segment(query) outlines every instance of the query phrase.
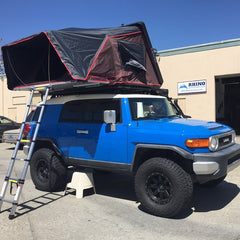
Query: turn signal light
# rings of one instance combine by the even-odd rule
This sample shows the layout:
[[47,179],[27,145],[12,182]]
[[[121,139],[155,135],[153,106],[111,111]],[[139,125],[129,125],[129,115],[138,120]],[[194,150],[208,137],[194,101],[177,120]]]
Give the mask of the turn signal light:
[[209,147],[209,139],[188,139],[187,141],[186,139],[185,145],[190,148],[202,148]]

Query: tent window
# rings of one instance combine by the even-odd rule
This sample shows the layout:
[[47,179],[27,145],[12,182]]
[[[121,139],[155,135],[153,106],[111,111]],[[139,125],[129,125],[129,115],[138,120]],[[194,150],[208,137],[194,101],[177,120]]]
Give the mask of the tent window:
[[132,70],[144,71],[146,72],[145,64],[145,60],[144,47],[142,44],[126,41],[118,40],[118,51],[119,51],[122,62],[125,68],[125,70]]

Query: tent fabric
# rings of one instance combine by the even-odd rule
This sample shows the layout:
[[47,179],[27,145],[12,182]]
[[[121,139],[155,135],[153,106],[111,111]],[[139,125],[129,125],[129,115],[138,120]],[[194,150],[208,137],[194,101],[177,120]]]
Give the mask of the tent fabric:
[[10,90],[28,86],[38,85],[44,83],[57,83],[73,81],[105,83],[109,85],[121,84],[155,86],[161,86],[163,82],[161,74],[152,51],[152,46],[144,23],[139,22],[134,24],[113,28],[90,29],[72,28],[42,32],[9,44],[2,47],[2,51],[5,70],[7,76],[8,86]]

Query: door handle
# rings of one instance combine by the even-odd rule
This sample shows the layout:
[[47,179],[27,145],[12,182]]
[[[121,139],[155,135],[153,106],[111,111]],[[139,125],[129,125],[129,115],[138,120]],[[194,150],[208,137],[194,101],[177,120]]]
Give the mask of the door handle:
[[77,130],[77,134],[88,134],[89,133],[88,130]]

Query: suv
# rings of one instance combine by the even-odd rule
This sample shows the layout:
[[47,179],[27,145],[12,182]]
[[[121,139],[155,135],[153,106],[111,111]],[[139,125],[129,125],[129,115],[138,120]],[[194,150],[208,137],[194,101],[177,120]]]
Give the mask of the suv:
[[[32,179],[37,189],[48,191],[58,190],[66,185],[67,171],[67,166],[83,167],[109,171],[119,171],[135,175],[135,191],[138,200],[146,211],[152,214],[164,217],[172,217],[188,206],[192,196],[194,183],[214,186],[222,182],[228,172],[240,164],[240,145],[235,143],[235,132],[229,127],[220,123],[203,121],[186,118],[179,114],[179,108],[175,106],[168,97],[146,94],[83,94],[81,95],[70,95],[55,97],[47,101],[45,110],[38,133],[33,154],[30,163],[30,170]],[[35,111],[35,122],[39,111]]]

